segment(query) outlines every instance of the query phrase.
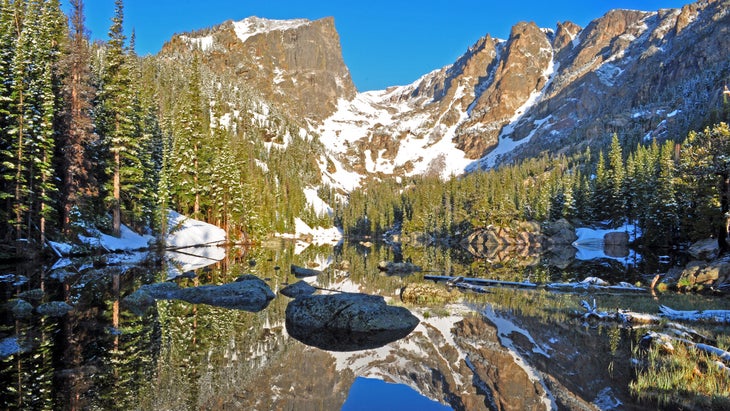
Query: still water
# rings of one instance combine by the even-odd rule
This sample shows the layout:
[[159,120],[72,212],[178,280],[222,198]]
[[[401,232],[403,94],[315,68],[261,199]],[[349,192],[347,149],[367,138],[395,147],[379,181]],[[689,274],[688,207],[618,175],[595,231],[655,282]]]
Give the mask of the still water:
[[[465,292],[449,302],[403,303],[400,290],[410,284],[431,283],[423,278],[428,274],[491,278],[505,281],[562,282],[593,276],[637,282],[646,281],[642,275],[663,269],[660,265],[632,267],[609,260],[556,262],[552,257],[541,255],[501,255],[478,259],[459,249],[409,248],[395,251],[388,246],[352,244],[338,247],[305,247],[293,242],[279,242],[252,249],[189,250],[164,257],[155,255],[101,256],[62,261],[52,266],[25,265],[0,268],[0,382],[0,409],[123,410],[258,410],[281,409],[311,410],[412,409],[579,409],[586,406],[604,409],[641,409],[627,389],[632,376],[631,349],[639,337],[635,331],[611,324],[587,324],[577,316],[581,299],[595,299],[603,309],[620,307],[653,312],[660,303],[691,309],[698,297],[673,295],[556,293],[541,289],[491,288],[488,293]],[[322,270],[323,274],[306,280],[321,289],[383,295],[390,304],[406,306],[421,322],[409,336],[378,348],[343,352],[323,351],[288,336],[283,316],[290,299],[277,292],[285,285],[299,281],[289,272],[290,263]],[[252,312],[162,299],[140,316],[125,307],[124,298],[145,284],[171,280],[182,287],[228,283],[249,272],[266,281],[277,296],[262,311]],[[386,275],[377,269],[378,262],[407,260],[424,268],[425,272],[408,275]],[[37,307],[49,301],[64,301],[74,309],[64,314],[37,315]],[[31,315],[19,315],[7,305],[19,296],[36,307]]]

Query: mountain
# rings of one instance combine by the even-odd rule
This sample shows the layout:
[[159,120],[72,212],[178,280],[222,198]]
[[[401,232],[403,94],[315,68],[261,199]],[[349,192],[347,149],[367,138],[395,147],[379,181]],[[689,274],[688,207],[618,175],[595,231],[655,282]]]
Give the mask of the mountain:
[[730,78],[730,50],[726,43],[730,29],[729,0],[711,0],[655,12],[613,10],[582,28],[571,22],[558,23],[555,29],[538,28],[534,23],[517,23],[506,40],[486,36],[478,40],[454,64],[427,74],[410,85],[393,87],[380,91],[357,93],[344,63],[333,19],[276,21],[252,17],[239,22],[227,22],[211,29],[176,36],[162,49],[160,56],[174,58],[196,51],[205,56],[204,62],[211,71],[235,76],[269,104],[278,108],[301,127],[300,135],[315,137],[325,146],[325,159],[318,159],[323,178],[348,190],[357,185],[363,176],[392,176],[435,173],[444,177],[546,153],[570,153],[590,147],[603,148],[615,132],[628,147],[644,140],[680,137],[701,124],[721,105],[722,87]]
[[214,73],[225,74],[237,78],[265,99],[293,117],[316,120],[325,118],[333,113],[339,98],[354,98],[356,90],[342,56],[338,34],[334,26],[334,18],[326,18],[315,21],[300,19],[283,21],[251,17],[237,22],[229,21],[211,29],[175,36],[163,46],[159,56],[184,59],[191,51],[200,51],[205,57],[205,63]]

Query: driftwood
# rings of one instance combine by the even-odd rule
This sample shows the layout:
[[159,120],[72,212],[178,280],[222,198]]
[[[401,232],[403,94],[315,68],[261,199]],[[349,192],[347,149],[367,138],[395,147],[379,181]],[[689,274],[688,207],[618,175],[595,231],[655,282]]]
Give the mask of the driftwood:
[[425,275],[424,280],[442,281],[451,282],[452,284],[459,283],[463,283],[486,286],[507,286],[531,288],[536,288],[538,285],[534,283],[526,282],[516,282],[495,280],[479,278],[446,276],[436,275]]
[[551,283],[546,285],[547,289],[562,290],[611,291],[645,292],[647,292],[646,288],[636,286],[630,283],[622,282],[616,285],[611,285],[602,279],[595,277],[589,277],[580,282],[562,283]]
[[636,286],[632,284],[623,282],[616,285],[610,285],[606,282],[596,277],[589,277],[580,282],[538,284],[526,281],[522,282],[505,281],[479,278],[446,276],[438,275],[425,275],[423,279],[436,281],[459,282],[469,283],[482,286],[503,286],[523,288],[536,288],[543,287],[549,290],[566,291],[599,291],[622,292],[647,292],[646,288]]
[[659,308],[662,317],[678,321],[702,321],[721,324],[730,324],[730,310],[701,310],[689,311],[675,310],[661,304]]
[[297,266],[293,264],[291,266],[291,272],[294,276],[298,278],[316,276],[322,273],[321,271],[307,268],[298,266]]
[[464,290],[471,291],[479,293],[487,293],[489,292],[485,287],[472,284],[464,281],[464,277],[458,277],[453,280],[447,281],[446,286],[458,288]]

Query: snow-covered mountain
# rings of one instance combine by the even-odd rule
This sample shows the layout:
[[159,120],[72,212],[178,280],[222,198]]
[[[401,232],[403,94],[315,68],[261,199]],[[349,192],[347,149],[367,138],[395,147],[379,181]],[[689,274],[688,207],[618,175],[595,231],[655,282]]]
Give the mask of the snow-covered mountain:
[[541,29],[533,23],[517,23],[506,40],[483,36],[453,64],[423,76],[413,84],[357,94],[341,55],[339,39],[332,19],[279,21],[251,18],[192,34],[176,35],[160,53],[167,56],[198,50],[211,70],[232,73],[258,93],[262,99],[301,124],[302,135],[317,136],[327,150],[320,160],[323,178],[346,190],[356,186],[364,175],[378,177],[436,173],[444,177],[544,153],[569,153],[589,146],[603,148],[615,132],[626,144],[634,144],[642,139],[661,139],[685,134],[690,128],[700,126],[713,111],[721,107],[722,86],[730,80],[730,48],[727,43],[730,27],[729,0],[709,0],[690,4],[681,9],[650,11],[613,10],[582,28],[570,22],[558,23],[555,29]]

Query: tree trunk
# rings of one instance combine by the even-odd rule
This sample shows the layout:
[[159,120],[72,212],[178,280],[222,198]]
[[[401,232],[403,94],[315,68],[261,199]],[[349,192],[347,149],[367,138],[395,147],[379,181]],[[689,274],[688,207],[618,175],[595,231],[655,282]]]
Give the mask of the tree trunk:
[[113,187],[113,195],[114,199],[113,210],[113,235],[117,237],[121,237],[121,199],[120,190],[120,154],[118,150],[114,154],[114,164]]

